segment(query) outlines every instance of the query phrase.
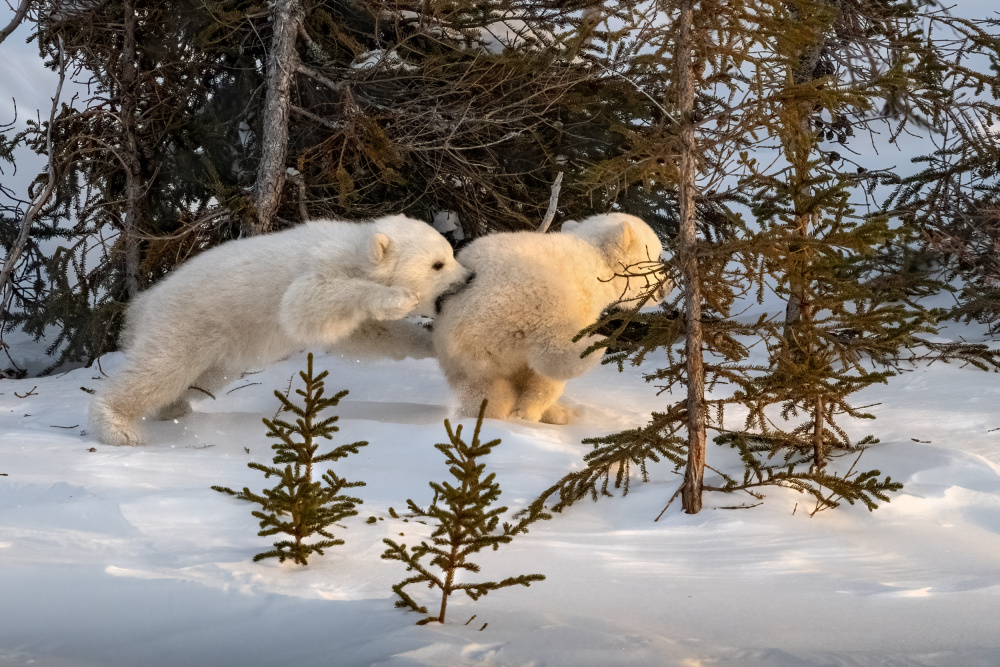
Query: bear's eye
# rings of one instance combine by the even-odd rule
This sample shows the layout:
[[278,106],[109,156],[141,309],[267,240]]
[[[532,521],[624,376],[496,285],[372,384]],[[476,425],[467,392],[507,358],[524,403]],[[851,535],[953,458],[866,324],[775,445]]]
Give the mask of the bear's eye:
[[438,261],[434,263],[432,268],[436,271],[440,271],[444,266],[444,262],[440,261]]

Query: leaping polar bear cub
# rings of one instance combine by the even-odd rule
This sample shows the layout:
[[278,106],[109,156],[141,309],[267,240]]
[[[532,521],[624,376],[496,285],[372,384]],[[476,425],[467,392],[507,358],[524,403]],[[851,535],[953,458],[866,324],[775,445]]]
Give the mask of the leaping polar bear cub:
[[[635,275],[637,265],[655,268],[663,250],[656,233],[641,219],[627,214],[606,214],[563,225],[561,233],[543,234],[532,232],[499,233],[476,239],[460,252],[457,259],[476,274],[469,286],[446,299],[434,324],[434,346],[447,379],[460,400],[459,416],[475,416],[483,399],[488,399],[486,417],[502,419],[515,418],[559,424],[567,424],[572,412],[556,403],[567,380],[584,373],[600,361],[599,353],[579,358],[593,340],[572,341],[577,332],[596,321],[603,310],[616,302],[633,299],[650,290],[650,282]],[[656,291],[650,304],[660,302],[673,285],[660,273],[651,278]]]
[[189,401],[217,390],[246,369],[267,364],[308,346],[329,346],[375,321],[396,321],[411,313],[432,315],[436,298],[456,283],[467,280],[470,272],[457,263],[447,240],[426,223],[397,214],[369,222],[314,221],[275,234],[231,241],[197,256],[134,301],[128,311],[122,340],[126,358],[123,368],[98,395],[90,407],[90,424],[96,438],[111,445],[142,445],[138,424],[143,415],[154,414],[165,420],[190,412]]

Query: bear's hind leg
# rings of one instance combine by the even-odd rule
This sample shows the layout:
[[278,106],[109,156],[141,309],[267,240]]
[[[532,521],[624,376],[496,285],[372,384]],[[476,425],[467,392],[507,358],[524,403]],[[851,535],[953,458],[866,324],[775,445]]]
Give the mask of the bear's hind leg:
[[[528,421],[536,422],[543,421],[550,423],[564,424],[568,422],[568,414],[559,413],[566,421],[546,419],[546,415],[552,418],[556,416],[553,409],[557,400],[562,394],[565,382],[551,379],[526,368],[518,374],[517,381],[519,391],[512,415]],[[565,412],[565,407],[559,409]]]
[[143,416],[157,412],[166,406],[176,405],[184,392],[198,376],[203,367],[194,366],[172,360],[169,365],[142,363],[130,363],[109,382],[109,386],[92,403],[90,409],[90,425],[94,436],[103,443],[119,446],[137,446],[143,444],[138,424]]
[[516,391],[513,383],[508,378],[496,378],[488,380],[470,381],[459,382],[455,388],[456,392],[460,399],[460,406],[458,412],[458,417],[474,417],[478,416],[481,404],[484,399],[488,401],[484,417],[494,419],[507,420],[511,415],[516,399]]
[[160,421],[165,421],[174,420],[186,416],[192,412],[191,404],[186,395],[161,409],[157,413],[155,418]]
[[547,378],[564,381],[580,376],[598,364],[601,358],[601,352],[597,350],[584,357],[583,354],[597,337],[592,336],[573,343],[570,336],[552,336],[531,346],[528,353],[528,364],[533,371]]
[[156,417],[159,420],[170,420],[177,419],[191,413],[192,409],[191,403],[206,398],[216,398],[218,391],[225,387],[228,383],[239,376],[239,372],[232,371],[220,365],[214,365],[200,375],[177,400],[160,409]]

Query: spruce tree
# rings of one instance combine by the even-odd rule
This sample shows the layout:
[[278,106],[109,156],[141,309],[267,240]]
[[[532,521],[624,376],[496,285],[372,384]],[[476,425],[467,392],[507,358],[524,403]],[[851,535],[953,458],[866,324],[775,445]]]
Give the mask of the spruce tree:
[[[216,195],[207,182],[205,160],[226,125],[204,120],[204,112],[216,102],[212,89],[219,72],[212,53],[199,47],[196,40],[206,16],[197,3],[181,2],[171,5],[135,0],[85,4],[56,0],[37,16],[34,34],[42,56],[53,69],[65,62],[67,76],[87,85],[85,91],[62,103],[50,123],[30,123],[24,142],[40,154],[50,155],[54,190],[32,226],[31,243],[51,237],[63,241],[28,259],[38,279],[14,299],[8,321],[36,336],[51,335],[49,353],[59,352],[51,369],[63,362],[92,361],[114,348],[126,305],[139,292],[196,251],[230,237],[224,229],[210,226],[203,217]],[[223,158],[218,169],[225,172],[227,162]]]
[[[746,427],[771,447],[811,452],[813,469],[822,468],[833,454],[857,449],[878,441],[872,435],[852,443],[839,418],[874,418],[852,406],[852,395],[874,384],[889,381],[907,350],[920,346],[935,348],[944,358],[956,357],[983,368],[997,365],[1000,357],[981,346],[937,346],[926,338],[937,331],[938,312],[920,305],[913,296],[942,289],[927,280],[911,282],[903,290],[898,282],[886,280],[888,257],[884,249],[912,244],[912,227],[877,210],[859,211],[852,202],[861,200],[890,175],[867,170],[848,157],[855,134],[870,140],[883,107],[894,110],[900,126],[918,119],[919,113],[935,119],[950,116],[953,97],[927,70],[927,62],[944,62],[940,45],[923,41],[917,26],[905,20],[914,11],[910,3],[889,3],[877,8],[855,9],[835,3],[798,1],[788,16],[801,30],[778,33],[772,43],[777,56],[787,64],[783,76],[761,80],[774,91],[781,111],[769,118],[768,129],[779,138],[784,166],[776,170],[753,169],[743,181],[753,194],[751,208],[760,228],[761,251],[767,281],[787,302],[781,340],[773,350],[768,372],[756,377],[743,396],[750,409]],[[884,35],[888,46],[875,46],[874,35]],[[865,66],[871,61],[882,63],[872,71]],[[865,33],[857,29],[861,22],[869,27]]]
[[[674,131],[663,115],[662,84],[634,58],[619,54],[617,34],[608,27],[631,9],[594,0],[432,3],[222,0],[166,5],[140,0],[123,0],[89,5],[59,0],[50,11],[30,16],[42,54],[54,66],[62,39],[71,77],[90,82],[89,93],[62,107],[52,126],[58,179],[52,199],[33,226],[18,273],[20,286],[5,323],[39,336],[58,331],[50,347],[56,363],[94,360],[114,347],[128,302],[192,255],[235,236],[291,226],[311,218],[369,218],[401,212],[429,221],[442,212],[455,213],[467,237],[499,230],[534,228],[544,211],[555,174],[566,172],[558,220],[614,209],[639,214],[665,231],[674,224],[673,203],[663,201],[664,187],[644,179],[665,157],[657,142]],[[26,141],[41,153],[45,148],[46,123],[35,127]],[[16,236],[17,220],[4,221],[0,236],[5,246]],[[54,251],[34,252],[48,237],[63,240]]]
[[991,336],[1000,331],[1000,263],[996,254],[1000,243],[1000,140],[997,130],[1000,108],[1000,19],[972,20],[946,14],[939,16],[935,26],[939,34],[949,34],[948,57],[928,61],[923,71],[933,87],[949,103],[930,116],[927,130],[935,140],[935,150],[914,160],[919,171],[899,180],[885,208],[903,219],[916,234],[908,253],[897,253],[895,279],[911,292],[913,280],[930,274],[955,290],[957,304],[945,315],[950,318],[978,321],[988,325]]
[[1000,333],[1000,258],[997,253],[1000,243],[1000,137],[985,124],[981,134],[967,137],[918,159],[925,165],[918,173],[902,180],[890,203],[908,218],[917,231],[921,248],[896,258],[897,270],[892,276],[903,283],[902,288],[912,290],[911,282],[930,273],[954,288],[957,304],[944,315],[949,318],[986,324],[989,335]]
[[[313,468],[320,464],[335,461],[355,453],[368,443],[363,441],[341,445],[325,453],[317,454],[320,438],[330,440],[339,429],[335,424],[339,416],[320,417],[322,410],[336,406],[348,392],[343,390],[331,397],[324,397],[324,381],[329,371],[313,376],[313,356],[310,352],[307,370],[299,373],[305,387],[295,392],[303,398],[303,406],[299,406],[279,391],[273,392],[281,403],[281,411],[289,412],[297,417],[294,424],[276,417],[272,421],[264,417],[263,422],[268,428],[267,436],[280,439],[271,446],[275,451],[272,467],[251,461],[247,467],[263,472],[266,479],[274,475],[280,480],[277,486],[257,494],[245,487],[240,493],[217,485],[213,489],[260,505],[261,509],[251,512],[260,522],[260,537],[284,534],[290,537],[273,543],[274,549],[255,555],[254,561],[275,557],[281,562],[290,559],[297,564],[306,565],[310,554],[317,553],[323,555],[324,549],[345,543],[327,530],[328,526],[357,514],[356,505],[363,502],[358,498],[341,494],[344,489],[364,486],[365,482],[348,482],[329,469],[321,474]],[[305,541],[313,535],[318,535],[326,539]]]
[[[820,139],[846,141],[853,130],[849,112],[870,123],[866,113],[914,80],[906,35],[891,43],[890,66],[839,85],[836,68],[832,40],[873,38],[830,2],[767,3],[750,7],[739,3],[678,1],[659,5],[666,21],[644,16],[623,28],[644,36],[641,63],[669,80],[663,104],[676,138],[664,143],[665,165],[646,176],[673,186],[682,229],[669,268],[682,292],[655,314],[630,309],[609,315],[585,332],[608,334],[591,349],[611,348],[607,362],[639,364],[659,350],[666,352],[666,365],[645,375],[663,391],[682,387],[689,397],[655,414],[649,426],[596,439],[585,469],[570,474],[545,492],[536,504],[559,492],[558,509],[583,496],[607,493],[611,477],[627,491],[629,471],[638,468],[645,479],[647,462],[665,459],[687,467],[683,490],[685,511],[698,512],[704,465],[703,432],[711,429],[740,451],[748,478],[739,483],[726,476],[710,490],[733,490],[796,478],[835,485],[847,498],[878,500],[896,485],[876,471],[852,474],[858,496],[833,475],[820,470],[834,447],[856,448],[874,440],[849,443],[835,416],[865,417],[846,400],[850,394],[891,375],[891,369],[867,369],[866,364],[891,364],[922,333],[931,332],[932,314],[898,298],[879,273],[879,249],[898,235],[885,218],[853,215],[848,196],[883,174],[842,173],[844,162],[835,151],[819,149]],[[765,313],[750,321],[732,319],[742,296],[755,295],[760,304],[768,291],[775,291],[789,303],[784,314]],[[724,427],[725,408],[736,404],[751,411],[742,439]],[[768,351],[764,364],[746,363],[753,344]],[[784,427],[783,421],[805,412],[807,422]],[[857,63],[867,52],[859,48],[842,59]],[[702,387],[716,392],[705,399]],[[800,456],[807,444],[811,459]]]
[[[525,532],[526,520],[515,526],[506,524],[498,531],[499,518],[508,508],[492,506],[501,494],[494,472],[484,476],[485,464],[480,462],[500,442],[499,438],[482,444],[479,437],[486,405],[485,400],[480,409],[471,443],[462,440],[462,424],[453,429],[448,419],[444,422],[449,441],[434,446],[444,454],[454,482],[429,483],[435,494],[431,504],[425,511],[408,498],[407,504],[412,515],[433,521],[435,526],[429,543],[425,541],[412,548],[389,539],[382,540],[389,547],[382,555],[383,559],[401,561],[413,574],[392,587],[399,598],[395,606],[425,614],[429,611],[412,598],[404,589],[412,584],[424,584],[441,592],[439,612],[417,622],[421,624],[436,621],[444,624],[448,600],[452,594],[461,591],[474,601],[494,590],[514,585],[526,585],[546,579],[542,574],[519,575],[498,582],[490,581],[474,583],[460,581],[462,572],[479,573],[480,567],[469,558],[484,549],[491,548],[495,551],[503,544],[508,544],[517,532]],[[539,512],[532,515],[531,520],[547,519],[549,515]],[[420,562],[429,557],[429,563]]]

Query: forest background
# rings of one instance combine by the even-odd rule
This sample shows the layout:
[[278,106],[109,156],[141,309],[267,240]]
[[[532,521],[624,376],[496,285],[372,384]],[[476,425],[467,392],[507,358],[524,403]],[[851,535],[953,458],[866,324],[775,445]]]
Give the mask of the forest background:
[[[11,164],[21,144],[48,159],[24,195],[5,188],[2,334],[20,331],[45,341],[53,360],[43,375],[65,364],[91,363],[114,348],[128,302],[188,257],[231,238],[260,234],[323,217],[362,219],[400,211],[432,222],[456,242],[495,231],[536,229],[557,183],[562,183],[556,222],[614,209],[638,215],[656,228],[672,251],[666,265],[679,289],[667,307],[649,313],[640,299],[594,325],[607,361],[639,365],[656,349],[668,359],[646,379],[680,396],[646,426],[596,441],[586,469],[552,487],[561,507],[614,482],[628,489],[629,467],[665,458],[688,468],[682,494],[685,511],[700,511],[707,434],[738,450],[748,466],[744,480],[726,478],[720,490],[747,490],[772,484],[792,485],[822,497],[820,486],[872,506],[895,486],[872,470],[851,481],[822,472],[833,454],[858,450],[876,438],[850,439],[840,421],[872,417],[850,402],[851,394],[892,377],[903,358],[958,360],[985,370],[998,367],[998,354],[984,343],[937,343],[933,335],[947,318],[975,319],[992,327],[998,316],[997,100],[1000,47],[996,19],[972,19],[931,3],[765,2],[464,2],[414,5],[397,2],[190,2],[169,7],[135,2],[20,2],[39,49],[60,78],[49,118],[40,115],[18,134],[12,118],[0,157]],[[904,171],[876,164],[871,154],[893,154],[900,143],[925,146],[918,168]],[[741,320],[742,299],[778,295],[785,311]],[[724,410],[734,404],[748,411],[744,430],[723,430]],[[945,291],[956,295],[953,308],[929,308],[919,300]],[[766,346],[769,362],[748,364],[751,346]],[[722,384],[731,393],[707,401],[704,388]],[[654,275],[651,267],[621,267],[638,280]],[[9,376],[25,375],[10,356]]]
[[[995,16],[985,3],[941,7],[888,2],[664,3],[651,15],[624,3],[616,17],[582,3],[408,5],[303,3],[306,30],[296,33],[295,106],[290,123],[263,124],[275,12],[298,3],[192,3],[188,13],[133,1],[135,50],[126,49],[126,2],[79,3],[45,34],[48,70],[26,38],[38,24],[36,13],[0,45],[4,85],[20,82],[17,120],[3,135],[33,130],[0,164],[9,197],[1,236],[6,260],[49,179],[48,122],[60,58],[88,57],[112,74],[89,89],[66,78],[52,134],[55,186],[28,233],[4,302],[4,340],[12,345],[0,385],[0,581],[14,603],[0,607],[0,662],[70,664],[288,661],[319,664],[545,664],[996,665],[1000,459],[995,366],[997,265],[996,24],[966,21]],[[259,422],[307,362],[303,354],[251,372],[181,421],[150,424],[147,448],[97,447],[84,426],[91,393],[122,363],[113,336],[129,299],[189,256],[228,238],[260,232],[264,127],[290,129],[284,185],[277,189],[275,228],[323,215],[359,217],[402,210],[436,224],[458,244],[479,233],[537,227],[559,172],[564,174],[554,228],[567,219],[618,208],[642,215],[662,233],[678,288],[663,309],[631,304],[596,323],[607,365],[571,383],[565,398],[580,416],[569,427],[494,421],[483,425],[484,439],[502,438],[485,462],[521,526],[544,510],[554,515],[497,555],[481,554],[488,577],[538,571],[546,581],[449,605],[449,622],[419,627],[390,600],[402,568],[378,557],[388,540],[430,540],[431,529],[392,508],[432,502],[427,482],[443,477],[438,443],[453,399],[434,359],[365,364],[332,353],[318,358],[334,389],[351,390],[339,406],[340,442],[370,441],[336,468],[347,479],[365,481],[359,515],[336,529],[343,544],[303,566],[251,560],[265,545],[247,505],[209,487],[258,488],[271,444]],[[389,7],[385,34],[369,27]],[[206,81],[229,94],[198,96]],[[524,31],[528,11],[545,20]],[[138,140],[130,163],[128,131]]]

